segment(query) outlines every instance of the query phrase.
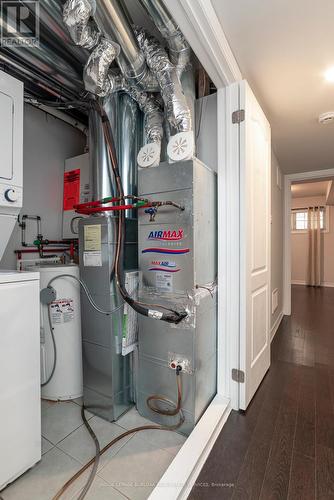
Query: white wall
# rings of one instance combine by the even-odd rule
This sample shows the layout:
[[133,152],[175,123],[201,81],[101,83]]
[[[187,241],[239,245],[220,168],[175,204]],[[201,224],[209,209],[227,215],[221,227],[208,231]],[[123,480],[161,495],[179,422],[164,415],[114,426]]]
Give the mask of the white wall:
[[[296,283],[305,284],[307,279],[308,261],[308,233],[291,233],[292,262],[291,266],[292,283]],[[321,283],[334,286],[334,261],[333,257],[334,253],[334,206],[329,206],[329,231],[321,234],[321,253],[322,257],[321,276]],[[325,205],[325,196],[321,197],[292,198],[292,208],[301,208],[318,205]]]
[[195,111],[196,121],[195,125],[196,141],[196,157],[212,169],[217,172],[218,166],[217,149],[218,151],[217,136],[217,93],[215,93],[197,100],[195,103]]
[[[271,326],[273,330],[282,317],[283,303],[283,248],[284,220],[283,215],[284,211],[283,180],[280,168],[276,156],[272,152],[271,199],[271,213],[272,217],[271,232],[271,287],[272,293],[276,288],[278,291],[278,306],[271,318]],[[281,178],[281,188],[277,184],[278,177]]]
[[[44,237],[51,239],[60,239],[62,234],[62,204],[64,159],[83,153],[86,139],[82,133],[69,125],[27,104],[24,110],[24,143],[23,162],[24,176],[23,207],[21,214],[41,215],[42,219],[42,230]],[[14,250],[21,247],[21,238],[20,229],[17,224],[0,263],[0,269],[13,269],[17,266]],[[36,233],[36,228],[33,222],[30,230],[27,234],[27,238],[33,238]]]

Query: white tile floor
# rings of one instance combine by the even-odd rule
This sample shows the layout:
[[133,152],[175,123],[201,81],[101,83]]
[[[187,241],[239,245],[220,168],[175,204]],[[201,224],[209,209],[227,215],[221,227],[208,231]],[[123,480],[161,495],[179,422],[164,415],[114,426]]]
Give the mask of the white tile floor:
[[[81,399],[71,402],[54,403],[42,400],[42,460],[34,467],[0,493],[4,500],[50,500],[63,484],[87,462],[94,456],[95,447],[81,420],[80,409]],[[105,453],[100,460],[97,476],[86,498],[88,500],[139,500],[146,499],[185,441],[185,437],[173,432],[146,430],[124,438]],[[87,417],[100,442],[101,448],[118,435],[130,428],[151,423],[132,409],[115,423],[110,423],[88,413]],[[89,474],[88,470],[81,478],[76,481],[62,498],[62,500],[73,500],[77,498]]]

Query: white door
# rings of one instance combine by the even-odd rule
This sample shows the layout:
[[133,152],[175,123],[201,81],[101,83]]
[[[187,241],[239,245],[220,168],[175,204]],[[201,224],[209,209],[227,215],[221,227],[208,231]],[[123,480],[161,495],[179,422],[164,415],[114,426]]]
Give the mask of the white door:
[[239,384],[239,408],[245,410],[255,393],[270,365],[270,250],[271,170],[271,138],[270,125],[249,86],[245,80],[239,83],[239,108],[245,111],[244,120],[239,123],[240,168],[240,357],[239,368],[244,374],[244,381]]

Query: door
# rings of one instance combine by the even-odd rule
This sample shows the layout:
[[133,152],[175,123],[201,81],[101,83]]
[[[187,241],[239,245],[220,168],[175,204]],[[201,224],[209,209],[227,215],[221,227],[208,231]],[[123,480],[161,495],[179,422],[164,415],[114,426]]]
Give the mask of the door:
[[1,156],[0,167],[0,178],[8,180],[11,180],[13,176],[13,115],[14,103],[13,98],[0,91],[0,113],[2,128],[1,126],[0,143]]
[[240,345],[239,351],[240,355],[239,368],[243,374],[243,381],[239,385],[239,409],[246,409],[255,393],[270,365],[270,257],[271,157],[271,140],[270,125],[249,86],[245,80],[239,83],[239,108],[246,112],[241,118],[239,126],[240,172]]

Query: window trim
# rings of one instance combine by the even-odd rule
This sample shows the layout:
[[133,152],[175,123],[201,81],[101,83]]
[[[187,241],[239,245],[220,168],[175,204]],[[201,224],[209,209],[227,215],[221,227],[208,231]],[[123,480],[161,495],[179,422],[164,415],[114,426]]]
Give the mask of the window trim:
[[[308,230],[307,229],[299,230],[293,228],[293,212],[299,211],[304,213],[305,209],[296,207],[297,208],[291,208],[291,217],[290,228],[291,234],[307,234]],[[320,231],[323,233],[329,233],[329,206],[327,205],[320,205],[320,208],[324,209],[325,215],[325,227]]]

